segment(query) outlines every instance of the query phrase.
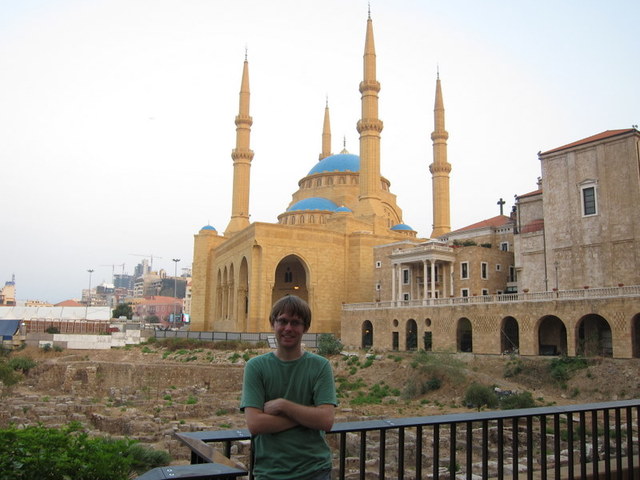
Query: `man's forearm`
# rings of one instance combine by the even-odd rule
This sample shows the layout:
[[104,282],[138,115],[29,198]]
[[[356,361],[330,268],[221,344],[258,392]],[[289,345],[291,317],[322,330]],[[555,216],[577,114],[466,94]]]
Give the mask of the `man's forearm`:
[[316,406],[306,406],[287,400],[281,398],[267,402],[264,407],[264,412],[267,413],[288,418],[295,422],[308,428],[325,431],[330,431],[333,425],[335,414],[335,407],[329,404]]
[[277,433],[291,428],[297,425],[295,421],[287,416],[274,415],[266,413],[255,408],[245,408],[245,417],[249,431],[254,435],[273,433]]

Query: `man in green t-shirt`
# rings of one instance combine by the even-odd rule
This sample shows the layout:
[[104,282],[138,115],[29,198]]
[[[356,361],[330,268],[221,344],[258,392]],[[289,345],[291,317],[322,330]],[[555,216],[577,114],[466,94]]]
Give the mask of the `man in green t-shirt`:
[[276,336],[277,350],[251,359],[245,365],[241,406],[250,432],[254,437],[254,451],[253,474],[257,480],[282,480],[286,479],[329,480],[331,475],[331,454],[324,435],[333,425],[337,400],[332,370],[329,361],[323,357],[303,350],[301,343],[303,334],[308,331],[311,321],[311,313],[308,304],[298,297],[290,295],[280,299],[274,304],[269,319]]

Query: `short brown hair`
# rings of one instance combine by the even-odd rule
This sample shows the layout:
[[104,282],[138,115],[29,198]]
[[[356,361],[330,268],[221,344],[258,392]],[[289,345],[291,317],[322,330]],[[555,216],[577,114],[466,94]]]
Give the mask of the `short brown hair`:
[[273,326],[275,321],[280,314],[286,313],[292,316],[295,316],[304,322],[305,330],[309,329],[311,322],[311,311],[309,306],[306,301],[294,295],[288,295],[277,300],[272,308],[269,319],[271,325]]

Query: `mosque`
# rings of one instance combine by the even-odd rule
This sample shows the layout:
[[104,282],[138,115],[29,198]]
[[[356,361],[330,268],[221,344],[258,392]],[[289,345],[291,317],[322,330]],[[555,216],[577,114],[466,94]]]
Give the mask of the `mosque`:
[[[361,93],[361,119],[357,122],[360,156],[344,151],[332,155],[329,107],[325,107],[321,154],[306,176],[301,179],[289,205],[275,223],[249,222],[250,168],[254,153],[250,147],[252,120],[250,113],[249,65],[245,57],[241,83],[239,109],[236,119],[236,146],[231,153],[234,170],[231,218],[222,236],[213,226],[206,225],[195,235],[191,300],[192,329],[204,331],[253,332],[269,331],[268,314],[274,301],[287,294],[295,294],[308,301],[315,315],[311,331],[340,333],[341,305],[375,300],[374,247],[410,239],[417,241],[415,231],[403,222],[402,212],[391,189],[390,183],[380,172],[380,145],[383,123],[378,116],[380,84],[376,77],[376,58],[372,19],[368,15],[364,52],[364,74],[359,89]],[[447,161],[447,140],[440,78],[436,82],[433,142],[434,159],[430,167],[433,185],[433,238],[450,232],[449,177],[451,166]]]

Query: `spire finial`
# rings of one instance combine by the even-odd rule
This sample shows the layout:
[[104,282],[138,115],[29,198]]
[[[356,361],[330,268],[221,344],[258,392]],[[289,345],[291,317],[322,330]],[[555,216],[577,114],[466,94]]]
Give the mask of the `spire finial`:
[[368,5],[368,19],[371,20],[371,3],[369,0]]
[[439,80],[439,64],[437,64],[437,80]]
[[245,45],[245,63],[248,59],[248,45]]
[[328,108],[328,94],[326,94],[326,108]]

